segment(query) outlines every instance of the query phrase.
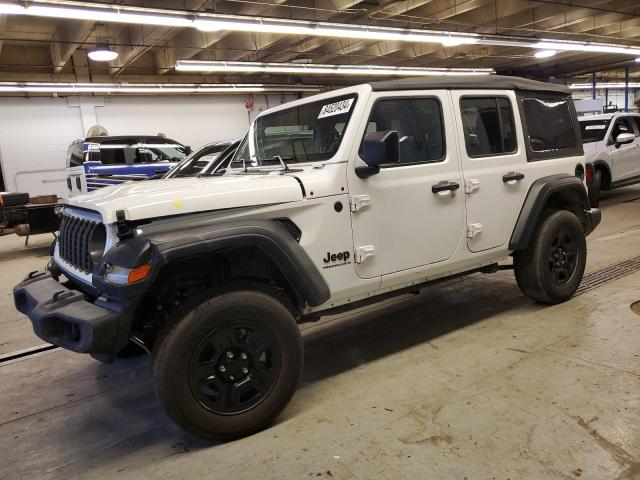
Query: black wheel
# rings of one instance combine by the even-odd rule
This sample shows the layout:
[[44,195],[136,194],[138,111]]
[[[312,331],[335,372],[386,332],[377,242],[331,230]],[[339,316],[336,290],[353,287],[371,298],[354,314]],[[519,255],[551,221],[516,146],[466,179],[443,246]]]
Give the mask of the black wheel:
[[238,291],[224,294],[206,301],[190,311],[162,337],[154,354],[153,371],[156,391],[168,414],[176,423],[189,432],[205,438],[224,440],[246,435],[266,426],[284,409],[294,392],[301,376],[303,363],[303,346],[299,329],[290,311],[271,296],[257,291]]
[[599,207],[599,201],[602,184],[602,171],[596,168],[593,173],[593,178],[591,183],[589,186],[588,196],[591,207]]
[[539,302],[555,304],[568,300],[578,288],[583,276],[586,260],[586,240],[582,226],[576,216],[568,211],[557,211],[549,213],[539,226],[528,250],[514,253],[514,266],[517,283],[524,294],[530,298]]

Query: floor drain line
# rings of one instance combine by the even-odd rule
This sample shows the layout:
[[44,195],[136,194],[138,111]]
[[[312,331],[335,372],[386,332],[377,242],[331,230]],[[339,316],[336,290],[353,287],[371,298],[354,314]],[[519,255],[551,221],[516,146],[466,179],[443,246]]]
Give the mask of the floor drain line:
[[35,347],[32,347],[2,355],[0,355],[0,364],[13,360],[43,352],[54,349],[59,348],[54,345],[47,344],[43,344]]
[[582,281],[575,294],[576,295],[582,294],[595,288],[597,288],[610,281],[619,279],[634,273],[640,270],[640,256],[634,258],[622,261],[611,265],[602,269],[590,273],[584,276]]

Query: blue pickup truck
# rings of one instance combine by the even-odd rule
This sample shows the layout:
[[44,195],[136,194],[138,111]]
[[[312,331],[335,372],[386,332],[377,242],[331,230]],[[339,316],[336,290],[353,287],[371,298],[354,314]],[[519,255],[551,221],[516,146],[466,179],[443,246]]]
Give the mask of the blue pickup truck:
[[74,141],[69,147],[67,157],[67,186],[71,196],[92,191],[111,185],[116,185],[125,181],[140,180],[161,176],[191,153],[191,148],[163,136],[100,136],[81,139]]

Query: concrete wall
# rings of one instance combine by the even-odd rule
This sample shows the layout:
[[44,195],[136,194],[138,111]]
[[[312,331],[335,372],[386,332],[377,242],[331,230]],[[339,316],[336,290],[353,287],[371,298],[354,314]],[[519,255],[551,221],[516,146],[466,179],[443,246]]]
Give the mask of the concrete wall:
[[24,191],[33,194],[55,193],[61,196],[66,195],[65,170],[67,148],[71,142],[86,135],[88,128],[96,124],[103,125],[111,135],[144,134],[154,135],[160,132],[184,144],[197,148],[212,141],[242,137],[257,114],[266,109],[294,99],[294,96],[272,95],[255,95],[253,111],[248,111],[246,107],[247,97],[242,95],[210,96],[78,97],[56,98],[0,98],[0,161],[6,188],[10,191]]

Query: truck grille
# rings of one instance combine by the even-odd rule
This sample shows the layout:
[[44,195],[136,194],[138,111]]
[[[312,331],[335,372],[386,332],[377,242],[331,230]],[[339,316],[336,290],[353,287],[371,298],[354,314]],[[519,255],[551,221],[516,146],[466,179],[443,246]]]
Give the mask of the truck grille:
[[93,266],[90,244],[93,232],[100,224],[100,222],[70,215],[63,215],[60,226],[58,241],[59,256],[68,264],[87,274],[92,272]]

